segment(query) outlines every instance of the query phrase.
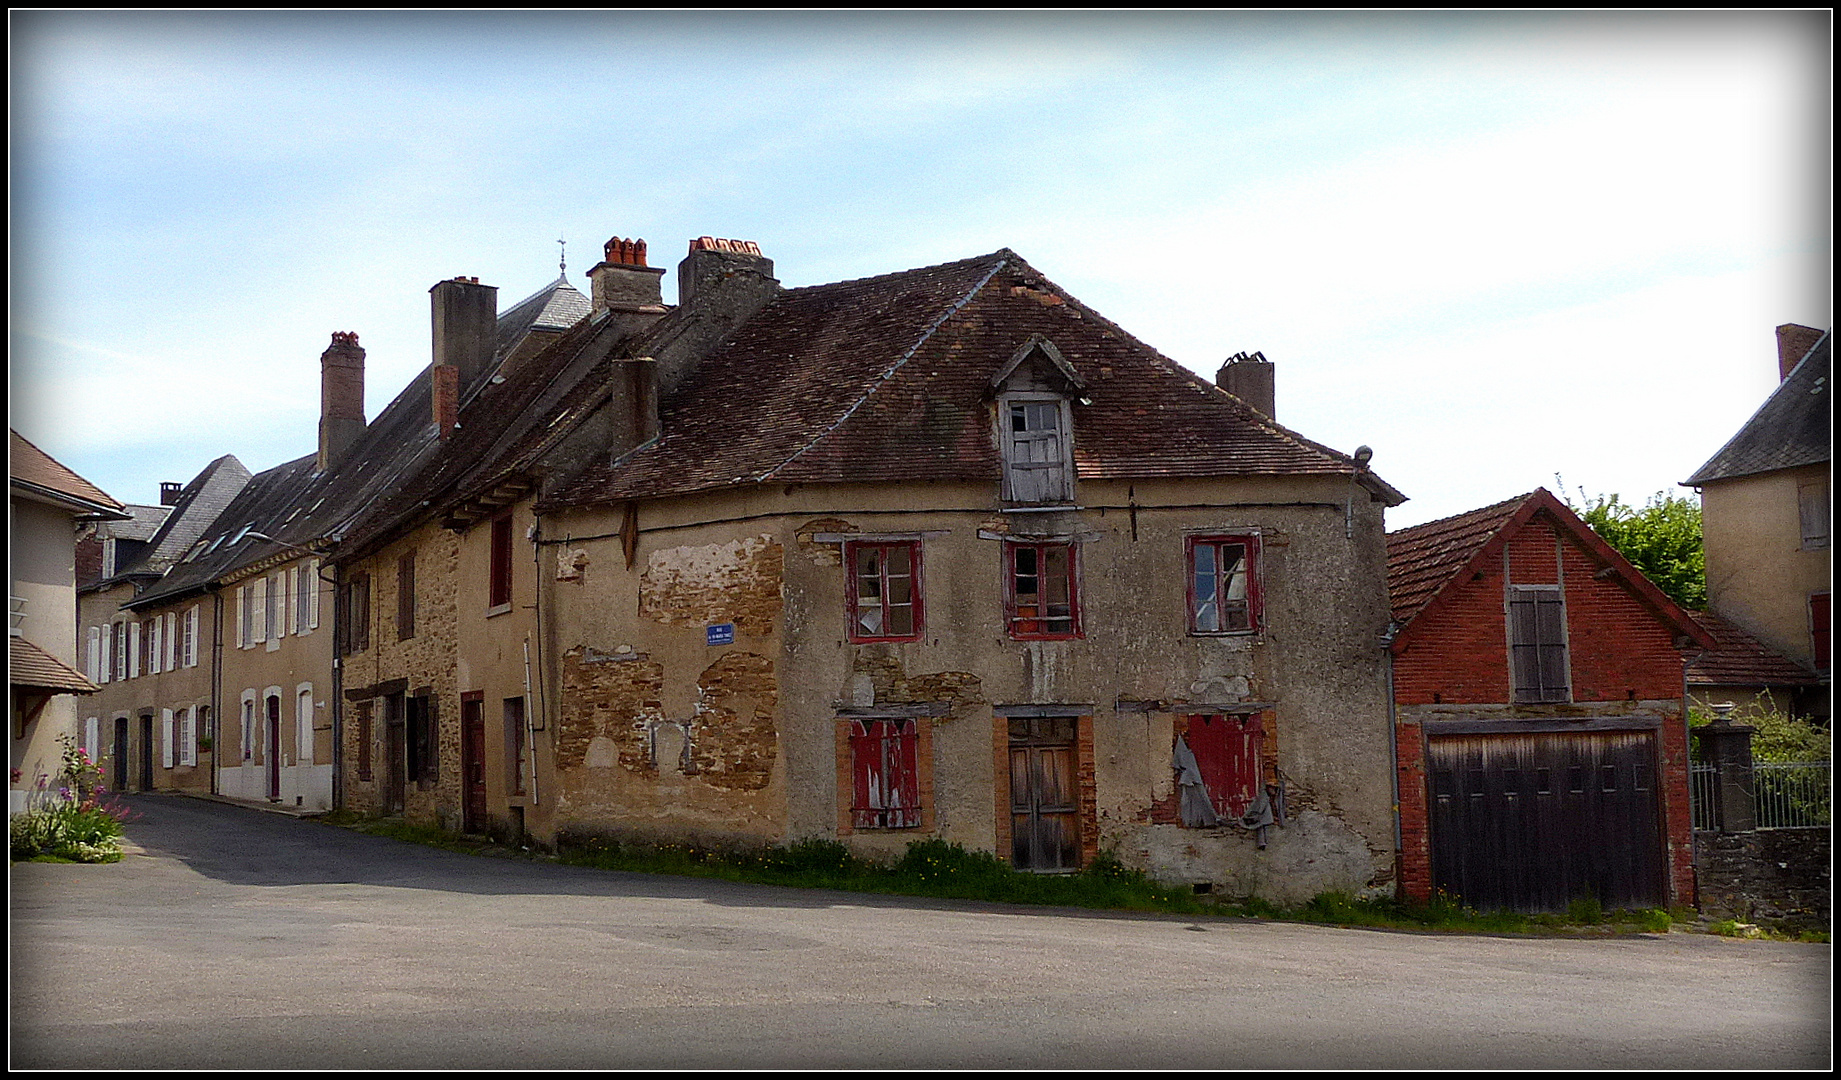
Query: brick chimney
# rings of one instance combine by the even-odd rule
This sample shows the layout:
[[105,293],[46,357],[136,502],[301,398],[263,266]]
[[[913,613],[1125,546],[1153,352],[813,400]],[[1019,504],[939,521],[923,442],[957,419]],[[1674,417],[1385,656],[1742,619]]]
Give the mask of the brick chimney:
[[366,427],[364,412],[364,369],[365,351],[358,343],[358,334],[350,332],[333,332],[330,346],[322,353],[322,411],[319,429],[319,447],[317,470],[323,472],[337,465],[362,438]]
[[448,365],[458,369],[460,387],[471,386],[491,365],[497,349],[497,287],[481,285],[477,278],[456,277],[431,287],[431,306],[433,363],[437,366]]
[[1270,418],[1274,418],[1275,398],[1274,366],[1259,352],[1249,353],[1241,352],[1228,359],[1219,369],[1216,378],[1217,386]]
[[176,482],[162,482],[159,486],[160,505],[168,507],[177,505],[183,493],[184,485]]
[[592,311],[614,310],[629,311],[662,308],[661,279],[666,270],[647,266],[647,245],[643,239],[613,237],[604,246],[604,260],[589,271]]
[[456,367],[449,365],[435,365],[430,367],[430,384],[433,419],[440,439],[445,440],[450,436],[457,422],[459,390],[459,373]]
[[1796,324],[1784,324],[1776,327],[1780,380],[1786,379],[1797,364],[1824,335],[1822,330]]

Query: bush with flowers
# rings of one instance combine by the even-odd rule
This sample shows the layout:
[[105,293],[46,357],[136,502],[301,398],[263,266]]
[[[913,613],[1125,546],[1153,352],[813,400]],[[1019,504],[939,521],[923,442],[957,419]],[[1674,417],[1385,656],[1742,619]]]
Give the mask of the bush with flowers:
[[56,778],[40,773],[25,810],[11,815],[9,823],[10,856],[14,861],[44,856],[80,862],[115,862],[122,858],[120,839],[132,812],[108,795],[100,768],[70,736],[62,736],[63,752],[60,772]]

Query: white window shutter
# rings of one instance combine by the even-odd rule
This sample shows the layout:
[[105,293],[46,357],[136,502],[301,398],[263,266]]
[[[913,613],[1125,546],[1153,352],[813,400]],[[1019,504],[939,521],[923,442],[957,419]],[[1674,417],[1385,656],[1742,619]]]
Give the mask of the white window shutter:
[[270,629],[268,621],[269,610],[268,579],[258,577],[252,584],[252,644],[266,643],[270,636]]
[[161,672],[164,652],[164,621],[162,616],[156,616],[148,626],[149,645],[148,668],[149,675]]
[[289,579],[290,575],[286,570],[270,578],[270,588],[272,596],[272,604],[275,614],[274,625],[271,631],[271,637],[278,638],[287,636],[289,629],[289,599],[292,591],[289,587]]
[[244,648],[248,645],[246,598],[247,586],[239,588],[236,593],[236,608],[237,632],[238,648]]
[[107,683],[111,681],[112,661],[113,623],[100,628],[100,660],[99,683]]
[[140,622],[136,621],[129,624],[128,629],[129,646],[128,661],[128,677],[132,678],[139,677],[141,673],[141,659],[142,637]]
[[174,722],[173,709],[162,709],[162,768],[172,769],[174,763]]
[[92,763],[97,762],[97,756],[99,736],[99,717],[92,716],[87,718],[85,722],[84,739],[84,748],[87,756]]
[[185,613],[184,665],[188,667],[198,666],[199,617],[200,606],[194,605]]
[[164,637],[165,653],[163,664],[164,670],[172,671],[178,667],[178,617],[176,613],[168,612],[162,616],[165,623]]
[[315,559],[308,562],[309,625],[310,629],[317,629],[320,621],[320,581],[318,573],[320,565],[319,560]]
[[92,626],[87,631],[86,672],[91,683],[101,683],[100,644],[100,627]]

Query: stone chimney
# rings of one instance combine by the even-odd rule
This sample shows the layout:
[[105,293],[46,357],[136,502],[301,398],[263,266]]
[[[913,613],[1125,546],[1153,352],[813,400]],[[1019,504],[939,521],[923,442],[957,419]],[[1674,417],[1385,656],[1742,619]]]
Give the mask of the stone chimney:
[[459,370],[451,365],[435,365],[430,368],[430,384],[433,419],[440,439],[445,440],[450,436],[457,422],[459,390]]
[[317,470],[323,472],[337,465],[362,438],[366,427],[364,412],[364,369],[365,351],[358,343],[358,334],[350,332],[333,332],[330,346],[322,353],[322,411],[319,430],[319,447]]
[[434,366],[448,365],[458,369],[460,387],[470,387],[492,363],[497,347],[497,287],[481,285],[477,278],[456,277],[431,287],[432,346]]
[[1784,324],[1776,327],[1780,380],[1786,379],[1797,364],[1824,335],[1822,330],[1796,324]]
[[183,484],[171,482],[163,482],[159,484],[160,505],[168,507],[176,506],[180,500],[184,488]]
[[662,307],[661,279],[666,270],[647,266],[647,246],[644,240],[613,237],[604,246],[604,260],[588,272],[591,286],[592,311],[597,313],[609,309],[622,311],[649,310]]
[[1259,352],[1252,353],[1240,352],[1224,363],[1217,372],[1216,381],[1218,387],[1243,401],[1269,418],[1274,418],[1275,398],[1274,366]]
[[689,251],[679,267],[679,307],[655,346],[657,365],[657,391],[661,396],[674,390],[705,356],[718,349],[729,336],[780,292],[779,282],[773,278],[773,262],[763,256],[755,243],[704,236],[690,242]]

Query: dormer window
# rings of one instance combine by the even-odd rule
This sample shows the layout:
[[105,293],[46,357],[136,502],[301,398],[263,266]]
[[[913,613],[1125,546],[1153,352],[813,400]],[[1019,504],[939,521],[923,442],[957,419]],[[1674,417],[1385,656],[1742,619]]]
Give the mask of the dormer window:
[[989,387],[996,399],[999,448],[1003,461],[1003,497],[1006,502],[1049,506],[1073,503],[1074,489],[1072,402],[1086,394],[1085,383],[1047,338],[1033,334],[991,380]]

